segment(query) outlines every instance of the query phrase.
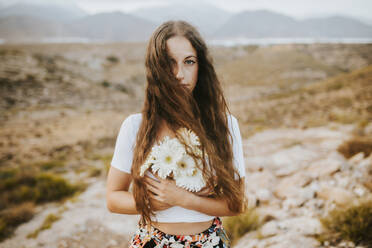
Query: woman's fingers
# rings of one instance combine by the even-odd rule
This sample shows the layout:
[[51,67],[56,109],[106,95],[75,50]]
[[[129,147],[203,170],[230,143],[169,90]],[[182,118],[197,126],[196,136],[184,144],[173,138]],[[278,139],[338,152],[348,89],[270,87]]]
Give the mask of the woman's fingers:
[[161,198],[157,195],[155,195],[153,194],[150,198],[154,199],[159,202],[163,203],[163,199]]
[[155,199],[156,198],[152,198],[151,201],[151,203],[155,211],[164,210],[172,206],[168,205],[170,204],[165,203]]
[[149,195],[150,198],[152,202],[158,203],[167,204],[163,201],[165,200],[160,196],[150,191],[148,191]]
[[160,202],[164,202],[170,205],[171,206],[178,205],[182,204],[184,200],[188,195],[189,194],[194,194],[182,188],[177,186],[174,180],[169,179],[165,179],[159,178],[159,182],[158,182],[154,179],[149,177],[145,177],[144,179],[149,192],[153,192],[156,196],[153,196],[153,198],[159,200]]
[[154,179],[147,176],[145,176],[145,181],[148,185],[149,184],[160,191],[164,191],[166,189],[170,186],[170,184],[175,183],[174,181],[169,179],[165,179],[159,178],[159,182]]
[[160,183],[161,182],[158,182],[152,178],[151,178],[147,176],[144,177],[145,181],[146,182],[150,184],[154,187],[159,187]]
[[163,192],[158,188],[157,188],[151,184],[152,183],[147,181],[145,182],[148,190],[149,195],[150,193],[150,198],[156,199],[156,200],[160,202],[164,202],[164,200],[162,196],[163,196]]
[[157,189],[151,185],[147,183],[146,182],[147,189],[152,193],[153,193],[157,195],[159,195],[159,193],[160,193],[158,189]]

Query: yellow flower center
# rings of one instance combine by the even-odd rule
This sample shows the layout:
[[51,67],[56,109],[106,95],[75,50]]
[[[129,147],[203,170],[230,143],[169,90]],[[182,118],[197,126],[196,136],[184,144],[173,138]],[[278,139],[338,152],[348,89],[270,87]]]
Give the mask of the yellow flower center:
[[166,156],[165,160],[168,164],[169,163],[172,161],[172,157],[170,156]]

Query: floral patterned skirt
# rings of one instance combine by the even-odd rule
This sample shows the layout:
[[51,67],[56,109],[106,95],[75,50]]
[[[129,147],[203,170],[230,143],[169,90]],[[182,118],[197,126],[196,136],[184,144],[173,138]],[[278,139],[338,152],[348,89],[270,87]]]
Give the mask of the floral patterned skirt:
[[150,227],[150,231],[147,230],[147,228],[139,228],[136,232],[132,237],[129,248],[194,248],[198,247],[199,248],[230,248],[230,241],[222,225],[221,219],[219,217],[215,217],[212,224],[209,228],[202,232],[197,234],[189,235],[177,235],[167,234],[152,226]]

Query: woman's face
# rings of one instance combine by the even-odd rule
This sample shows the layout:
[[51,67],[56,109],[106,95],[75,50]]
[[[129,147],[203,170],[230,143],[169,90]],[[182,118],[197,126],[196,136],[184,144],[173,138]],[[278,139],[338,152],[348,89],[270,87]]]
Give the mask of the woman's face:
[[191,44],[188,39],[182,36],[174,36],[170,38],[166,41],[168,53],[171,58],[171,62],[173,70],[175,77],[179,80],[180,84],[185,86],[188,89],[192,91],[197,83],[198,73],[198,64],[196,51]]

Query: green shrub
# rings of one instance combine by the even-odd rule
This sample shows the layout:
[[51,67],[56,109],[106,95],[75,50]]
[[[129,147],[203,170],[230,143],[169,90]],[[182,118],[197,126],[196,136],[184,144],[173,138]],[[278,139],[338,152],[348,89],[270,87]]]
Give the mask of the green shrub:
[[67,196],[71,195],[78,190],[78,187],[70,185],[67,181],[60,177],[50,174],[41,174],[36,177],[37,182],[36,187],[37,189],[39,194],[37,199],[35,200],[38,202],[43,202],[57,200]]
[[89,173],[89,176],[92,177],[97,177],[101,175],[102,171],[101,169],[97,168],[92,168]]
[[60,200],[75,193],[75,192],[84,190],[86,186],[85,184],[72,185],[63,178],[50,173],[27,172],[19,170],[17,170],[15,174],[14,171],[8,169],[0,171],[0,176],[3,180],[0,180],[0,210],[22,202],[31,201],[35,203],[39,203],[51,201]]
[[129,91],[128,87],[122,84],[117,84],[116,86],[115,84],[115,89],[121,91],[119,92],[127,93],[128,95]]
[[227,217],[223,218],[223,225],[231,241],[232,245],[236,243],[236,241],[240,238],[245,234],[251,231],[258,229],[261,225],[260,220],[259,222],[259,217],[255,210],[249,209],[246,212],[240,215],[236,216]]
[[23,172],[18,170],[16,173],[9,173],[8,176],[0,181],[0,191],[5,191],[5,190],[9,191],[22,185],[34,186],[37,183],[33,174],[29,172]]
[[107,56],[106,59],[112,63],[118,63],[119,62],[119,58],[115,56],[111,55],[109,56]]
[[332,244],[336,244],[343,240],[347,240],[351,241],[356,245],[365,245],[368,247],[372,247],[372,200],[367,200],[351,206],[346,209],[335,209],[330,212],[327,216],[320,219],[321,222],[327,231],[317,238],[322,242],[327,241]]
[[38,166],[41,168],[39,169],[46,171],[44,170],[49,170],[55,168],[62,168],[66,165],[65,164],[63,161],[59,160],[52,160],[50,161],[38,163]]
[[33,217],[34,213],[34,204],[31,202],[27,202],[22,204],[15,207],[9,208],[0,212],[0,241],[5,240],[3,239],[7,238],[12,235],[16,227],[25,222],[29,221]]
[[38,198],[40,194],[36,189],[31,187],[27,185],[20,185],[20,186],[13,190],[9,196],[9,199],[11,203],[19,203],[27,201],[33,201],[35,202]]
[[358,113],[355,111],[348,111],[345,109],[334,109],[328,113],[328,120],[331,121],[337,122],[343,124],[349,124],[356,123],[361,121],[363,117]]
[[0,180],[2,181],[7,179],[10,178],[14,177],[19,171],[18,169],[12,168],[4,168],[6,169],[0,170]]
[[[111,165],[110,164],[110,163],[112,159],[112,154],[100,155],[102,154],[93,154],[89,156],[89,159],[97,160],[101,160],[102,161],[104,166],[103,171],[105,172],[106,176]],[[93,171],[92,173],[94,173]]]
[[1,241],[8,236],[7,226],[5,222],[1,217],[0,220],[0,241]]
[[343,81],[339,80],[335,80],[335,81],[327,85],[326,88],[327,91],[331,91],[338,90],[344,87],[346,83]]
[[101,82],[101,84],[102,86],[108,88],[106,87],[110,87],[111,83],[105,80],[106,81]]

